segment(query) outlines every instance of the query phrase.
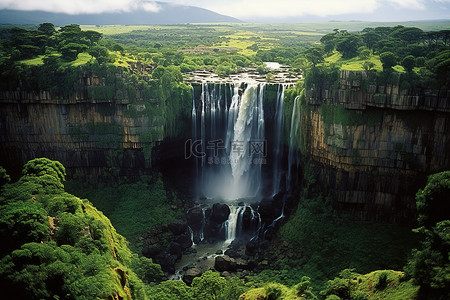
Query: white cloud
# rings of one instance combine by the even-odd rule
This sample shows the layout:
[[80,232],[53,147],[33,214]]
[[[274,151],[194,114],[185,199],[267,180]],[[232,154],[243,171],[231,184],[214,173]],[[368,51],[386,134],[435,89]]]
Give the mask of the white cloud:
[[271,17],[269,18],[301,16],[305,15],[328,16],[344,14],[361,14],[374,12],[378,8],[387,5],[392,8],[396,9],[425,10],[428,2],[443,2],[450,3],[450,0],[338,0],[241,0],[211,0],[207,1],[199,0],[165,0],[174,3],[187,4],[207,8],[217,12],[239,18]]
[[388,3],[395,4],[393,5],[402,8],[406,8],[418,10],[422,10],[425,9],[425,2],[427,1],[419,0],[387,0]]
[[284,17],[299,16],[307,14],[321,16],[333,15],[346,13],[365,12],[373,11],[377,6],[376,0],[362,0],[358,1],[352,0],[343,0],[339,1],[333,0],[316,0],[312,1],[308,0],[299,0],[295,1],[289,0],[278,0],[274,1],[258,0],[230,0],[232,1],[224,4],[222,3],[215,9],[218,11],[238,17],[252,16],[259,17]]
[[[361,14],[370,13],[381,7],[385,7],[398,10],[400,15],[402,9],[414,10],[419,11],[426,10],[429,5],[438,3],[447,8],[450,0],[207,0],[159,0],[170,3],[196,6],[209,9],[219,13],[243,19],[250,18],[276,18],[302,16],[306,15],[325,16],[334,16],[342,14]],[[62,12],[74,14],[81,13],[95,13],[119,11],[128,11],[140,9],[153,12],[158,12],[161,8],[155,0],[0,0],[0,9],[41,10],[57,12]]]
[[151,1],[129,0],[19,0],[0,0],[0,9],[36,10],[40,10],[47,11],[72,14],[87,13],[97,13],[108,12],[127,11],[141,9],[148,11],[156,12],[160,10],[160,6],[155,2]]

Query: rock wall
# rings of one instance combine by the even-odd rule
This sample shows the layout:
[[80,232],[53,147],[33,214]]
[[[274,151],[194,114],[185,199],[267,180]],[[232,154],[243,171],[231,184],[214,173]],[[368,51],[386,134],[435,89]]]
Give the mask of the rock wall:
[[150,169],[151,165],[151,151],[153,146],[159,144],[164,138],[164,120],[158,112],[156,101],[143,101],[139,98],[132,100],[125,99],[121,101],[106,100],[98,101],[89,98],[87,92],[88,86],[101,84],[101,79],[95,77],[81,78],[83,83],[77,92],[66,99],[52,98],[49,92],[43,91],[38,93],[17,91],[13,92],[0,91],[0,164],[6,168],[10,174],[17,176],[23,164],[30,159],[37,157],[46,157],[62,162],[69,171],[69,174],[81,173],[95,180],[100,176],[107,174],[133,176]]
[[368,85],[366,91],[361,88],[363,78],[368,76],[363,72],[340,71],[340,86],[337,90],[330,86],[315,87],[305,90],[306,102],[302,126],[306,156],[310,159],[316,177],[323,190],[332,194],[337,211],[345,211],[370,219],[389,219],[401,222],[414,219],[415,202],[414,196],[418,189],[424,186],[427,174],[450,169],[450,103],[448,91],[414,90],[401,90],[399,84],[380,85],[375,82]]

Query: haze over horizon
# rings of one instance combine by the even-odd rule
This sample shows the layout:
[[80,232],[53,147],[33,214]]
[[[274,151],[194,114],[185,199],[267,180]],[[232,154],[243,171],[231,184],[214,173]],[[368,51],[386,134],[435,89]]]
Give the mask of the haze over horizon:
[[208,1],[196,0],[168,0],[164,1],[132,0],[80,0],[76,1],[64,0],[42,0],[38,1],[32,0],[0,0],[0,9],[21,10],[29,11],[37,10],[56,13],[79,14],[88,14],[108,12],[127,12],[141,10],[156,13],[165,8],[160,4],[164,2],[176,5],[185,5],[203,8],[247,22],[287,22],[344,21],[358,20],[363,21],[375,21],[386,22],[426,20],[450,20],[450,0],[343,0],[339,1],[331,0],[280,0],[276,1],[268,0],[212,0]]

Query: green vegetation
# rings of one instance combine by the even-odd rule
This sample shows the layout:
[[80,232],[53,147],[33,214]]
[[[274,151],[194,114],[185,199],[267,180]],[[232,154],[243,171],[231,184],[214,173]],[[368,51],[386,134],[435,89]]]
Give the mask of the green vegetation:
[[329,197],[323,197],[317,189],[314,178],[305,173],[305,186],[299,197],[298,208],[281,228],[274,244],[278,245],[288,243],[290,251],[302,254],[293,258],[276,258],[284,255],[275,250],[275,257],[267,257],[269,261],[275,259],[274,267],[248,277],[253,281],[260,283],[274,281],[291,286],[300,282],[303,276],[309,276],[311,280],[311,285],[316,291],[324,288],[324,279],[336,277],[342,269],[354,268],[359,272],[364,273],[386,268],[402,269],[412,248],[418,244],[418,238],[410,229],[395,224],[370,222],[354,220],[344,215],[338,216],[334,214]]
[[[1,211],[0,224],[0,236],[4,242],[1,247],[0,274],[3,294],[19,299],[55,299],[63,297],[67,299],[75,299],[119,297],[126,299],[136,298],[145,299],[144,285],[132,269],[132,262],[139,258],[129,250],[126,240],[116,232],[110,221],[87,200],[80,199],[64,191],[65,168],[58,162],[43,158],[30,160],[23,168],[23,175],[18,182],[3,185],[0,196]],[[155,280],[162,274],[159,266],[147,261],[148,266],[154,271],[146,277]]]
[[407,273],[414,278],[414,281],[421,286],[420,292],[423,296],[427,295],[435,299],[446,299],[450,293],[450,265],[449,261],[450,245],[450,221],[447,212],[449,207],[448,200],[448,195],[450,191],[450,171],[429,175],[427,184],[423,190],[421,189],[417,192],[416,197],[417,208],[419,215],[418,220],[421,227],[415,231],[422,233],[425,237],[420,249],[414,249],[410,260],[406,268]]
[[156,181],[150,184],[142,180],[136,183],[122,183],[118,185],[110,185],[106,187],[99,188],[82,180],[71,181],[67,183],[67,189],[72,193],[88,199],[106,215],[114,225],[118,232],[127,238],[131,243],[130,247],[136,252],[140,252],[142,244],[140,238],[144,232],[151,230],[158,224],[167,224],[173,221],[177,217],[181,215],[180,206],[181,206],[176,197],[169,195],[164,188],[162,178],[158,177]]
[[[211,270],[194,279],[191,287],[179,281],[160,281],[163,275],[160,266],[130,250],[140,251],[142,234],[160,224],[167,224],[181,216],[182,205],[174,193],[166,190],[160,175],[150,179],[143,175],[138,182],[89,182],[77,173],[78,179],[65,184],[70,194],[64,188],[65,170],[61,163],[41,158],[26,163],[20,180],[12,183],[5,169],[0,168],[0,234],[3,242],[0,248],[0,286],[6,295],[11,291],[15,298],[41,299],[289,299],[409,299],[428,295],[443,300],[449,293],[449,231],[448,208],[449,172],[431,175],[427,186],[416,195],[420,236],[399,225],[350,220],[348,216],[335,214],[331,197],[320,193],[309,173],[304,176],[304,189],[295,195],[298,206],[276,235],[273,245],[286,244],[292,258],[276,249],[268,255],[272,268],[252,273],[243,280],[236,277],[226,278]],[[305,80],[286,92],[286,120],[291,118],[295,97],[299,96],[300,114],[308,114],[305,90],[339,89],[339,70],[368,71],[365,80],[354,72],[349,73],[349,81],[360,81],[361,91],[367,91],[370,85],[399,84],[402,90],[412,88],[448,88],[450,54],[447,24],[423,29],[393,25],[371,28],[356,22],[350,24],[334,23],[335,31],[319,23],[314,31],[301,24],[287,25],[227,24],[119,27],[115,26],[89,27],[72,24],[57,29],[50,23],[41,24],[38,28],[2,27],[0,45],[0,91],[46,92],[63,104],[83,96],[94,101],[100,116],[113,116],[118,105],[128,105],[124,117],[136,119],[147,117],[151,124],[138,133],[146,163],[151,162],[152,144],[165,138],[176,138],[191,130],[185,124],[189,121],[192,97],[191,88],[184,83],[183,73],[201,69],[213,70],[222,77],[251,66],[269,79],[273,76],[262,65],[267,60],[289,65],[293,72],[305,74]],[[96,147],[106,149],[110,177],[117,180],[123,152],[124,128],[111,122],[97,122],[71,126],[68,131],[74,141],[91,143]],[[383,111],[358,112],[345,109],[343,105],[321,104],[321,117],[328,131],[335,124],[346,126],[378,125]],[[398,143],[393,149],[412,165],[413,161]],[[298,136],[295,143],[304,155],[305,145],[302,136]],[[360,154],[356,148],[350,152],[356,162]],[[373,99],[383,101],[381,91]],[[419,248],[412,252],[409,262],[407,256],[413,247]],[[277,92],[268,88],[266,95]],[[391,270],[404,268],[406,273]],[[73,195],[89,198],[91,202]],[[418,238],[424,239],[419,247]]]

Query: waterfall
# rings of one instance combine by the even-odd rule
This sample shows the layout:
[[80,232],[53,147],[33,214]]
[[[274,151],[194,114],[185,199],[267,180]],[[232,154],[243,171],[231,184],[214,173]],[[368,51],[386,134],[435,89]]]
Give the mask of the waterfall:
[[236,237],[236,231],[238,219],[242,207],[237,208],[236,206],[230,206],[230,214],[228,219],[225,223],[225,239],[227,243],[231,243]]
[[205,238],[205,229],[206,221],[205,210],[206,209],[202,208],[202,227],[200,229],[200,233],[199,235],[201,243]]
[[[229,108],[226,93],[226,86],[222,89],[221,85],[217,84],[210,87],[207,83],[203,83],[200,99],[201,105],[201,119],[200,130],[201,152],[200,184],[199,189],[202,195],[209,198],[235,199],[245,197],[256,197],[260,191],[261,185],[261,168],[263,153],[252,149],[264,149],[260,144],[255,147],[254,143],[265,143],[264,128],[264,111],[263,106],[264,84],[258,83],[248,84],[241,96],[240,88],[245,85],[240,83],[230,85],[231,102]],[[197,127],[196,123],[197,115],[194,100],[192,113],[193,139],[197,137]]]
[[295,161],[297,169],[299,165],[299,158],[298,160],[297,150],[300,145],[298,143],[298,136],[299,130],[301,123],[301,116],[300,107],[298,103],[299,99],[298,95],[294,100],[291,118],[290,133],[289,143],[288,164],[288,171],[286,179],[286,186],[287,190],[291,190],[290,189],[292,178],[292,168]]
[[284,85],[279,85],[277,94],[275,116],[275,123],[273,135],[273,173],[272,194],[274,195],[280,191],[280,185],[282,169],[280,166],[283,152],[283,140],[284,118]]
[[[265,123],[264,100],[266,87],[265,83],[240,83],[220,84],[203,82],[201,86],[201,93],[194,94],[192,113],[192,138],[201,142],[201,146],[196,144],[198,176],[198,199],[212,203],[218,200],[223,201],[228,204],[230,211],[229,219],[220,225],[225,232],[225,238],[228,243],[238,237],[251,237],[259,234],[261,223],[260,214],[249,205],[249,197],[252,203],[258,203],[262,197],[263,176],[262,165],[266,163],[267,147],[265,132]],[[276,99],[268,99],[269,103],[275,103],[273,122],[273,148],[270,152],[271,169],[265,169],[265,174],[274,178],[269,183],[268,192],[279,193],[281,186],[284,122],[284,98],[285,86],[279,84]],[[201,230],[197,228],[193,234],[203,240],[206,234],[209,240],[210,226],[215,226],[206,221],[204,208]],[[240,201],[242,205],[236,206],[237,199],[247,198]]]
[[259,155],[251,152],[252,142],[262,141],[264,137],[263,126],[259,124],[261,120],[264,120],[262,102],[261,96],[262,92],[258,92],[258,88],[263,89],[263,87],[256,84],[251,84],[246,89],[240,102],[239,111],[234,127],[234,139],[230,155],[230,159],[233,181],[232,189],[235,193],[235,198],[246,197],[255,197],[259,191],[261,179],[261,164],[254,164],[253,159]]
[[194,241],[194,233],[191,227],[189,225],[188,228],[190,234],[190,238],[193,245],[197,245],[196,244]]

